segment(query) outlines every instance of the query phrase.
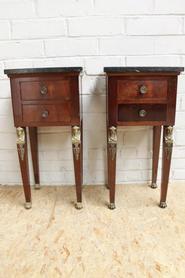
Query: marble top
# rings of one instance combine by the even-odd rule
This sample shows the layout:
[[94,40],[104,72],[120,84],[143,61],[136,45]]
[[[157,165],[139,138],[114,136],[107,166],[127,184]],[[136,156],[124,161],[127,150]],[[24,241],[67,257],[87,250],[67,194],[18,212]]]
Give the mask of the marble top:
[[137,72],[135,73],[144,72],[180,72],[184,71],[184,68],[182,67],[104,67],[104,72],[118,73],[125,72]]
[[30,68],[14,69],[5,69],[4,72],[6,74],[19,74],[36,73],[57,73],[78,72],[82,71],[82,67],[54,67],[50,68]]

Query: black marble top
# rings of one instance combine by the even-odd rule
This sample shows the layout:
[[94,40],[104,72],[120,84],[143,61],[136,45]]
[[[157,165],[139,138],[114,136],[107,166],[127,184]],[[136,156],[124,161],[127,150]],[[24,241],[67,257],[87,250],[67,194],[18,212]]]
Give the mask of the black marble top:
[[4,72],[6,74],[19,74],[36,73],[57,73],[78,72],[82,71],[82,67],[54,67],[50,68],[31,68],[15,69],[5,69]]
[[134,72],[138,73],[143,72],[180,72],[184,71],[184,68],[182,67],[104,67],[104,72],[114,73],[129,72]]

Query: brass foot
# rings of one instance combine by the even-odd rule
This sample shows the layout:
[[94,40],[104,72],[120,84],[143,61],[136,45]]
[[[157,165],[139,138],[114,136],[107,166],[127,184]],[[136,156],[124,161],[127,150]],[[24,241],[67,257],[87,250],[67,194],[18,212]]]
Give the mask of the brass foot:
[[39,190],[41,188],[40,185],[41,184],[35,184],[34,187],[34,189]]
[[157,188],[157,184],[156,183],[152,183],[150,187],[153,189],[156,189]]
[[79,210],[83,208],[82,202],[78,202],[75,204],[75,208]]
[[30,209],[32,207],[32,203],[30,202],[25,202],[24,206],[26,210],[27,209]]
[[159,205],[160,208],[166,208],[167,206],[166,202],[162,202],[162,200]]
[[116,208],[115,203],[110,203],[108,206],[108,208],[112,210]]

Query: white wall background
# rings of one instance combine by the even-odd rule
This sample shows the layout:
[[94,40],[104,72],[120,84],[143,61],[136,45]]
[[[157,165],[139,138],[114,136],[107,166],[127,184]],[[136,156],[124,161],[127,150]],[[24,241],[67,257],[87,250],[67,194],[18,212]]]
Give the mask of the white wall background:
[[[0,184],[17,184],[21,183],[16,147],[16,138],[12,115],[9,80],[3,73],[4,68],[75,66],[82,66],[84,70],[82,85],[84,120],[84,183],[89,184],[102,184],[106,182],[106,147],[105,116],[105,76],[103,72],[103,66],[185,66],[185,0],[179,0],[54,0],[0,0]],[[145,127],[122,128],[118,134],[117,183],[149,181],[151,173],[151,128]],[[73,184],[74,180],[71,145],[70,128],[39,128],[39,135],[41,184]],[[174,149],[171,176],[171,180],[185,180],[185,75],[181,75],[179,79],[176,124],[174,135],[175,144]]]

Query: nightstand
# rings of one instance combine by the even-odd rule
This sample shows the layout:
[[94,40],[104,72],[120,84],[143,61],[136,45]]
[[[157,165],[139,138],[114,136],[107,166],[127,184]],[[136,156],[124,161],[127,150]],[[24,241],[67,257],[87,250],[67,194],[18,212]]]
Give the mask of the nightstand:
[[153,126],[153,154],[152,177],[151,187],[156,189],[156,186],[160,144],[161,128],[163,125],[163,143],[162,166],[162,176],[161,187],[160,208],[166,208],[166,201],[170,169],[173,140],[172,134],[175,121],[177,82],[177,77],[184,68],[178,67],[106,67],[104,70],[107,76],[107,149],[108,171],[108,187],[110,191],[110,198],[109,209],[115,209],[115,192],[116,170],[117,131],[117,126],[138,126],[140,125]]
[[35,190],[40,188],[38,152],[37,127],[46,126],[71,126],[72,130],[72,142],[74,166],[77,199],[76,208],[78,209],[82,208],[82,192],[81,188],[82,184],[82,162],[83,158],[82,151],[82,134],[83,130],[82,123],[81,103],[79,91],[79,75],[83,68],[80,67],[67,68],[42,68],[20,69],[8,69],[4,72],[9,76],[11,84],[11,90],[13,111],[14,121],[17,133],[17,147],[21,171],[24,191],[26,201],[24,207],[28,209],[31,208],[31,194],[29,176],[29,172],[27,146],[27,131],[26,127],[28,127],[29,133],[32,158],[35,182]]

